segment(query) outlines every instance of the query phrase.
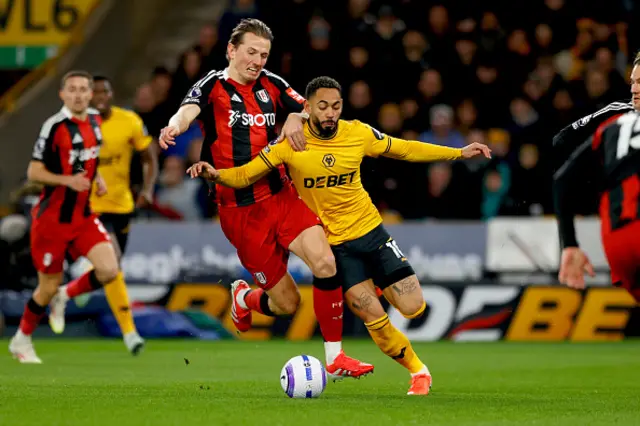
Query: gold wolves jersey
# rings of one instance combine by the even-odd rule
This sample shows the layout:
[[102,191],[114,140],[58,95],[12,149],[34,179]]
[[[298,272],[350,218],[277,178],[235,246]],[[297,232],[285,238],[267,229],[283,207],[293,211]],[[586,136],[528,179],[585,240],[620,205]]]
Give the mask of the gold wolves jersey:
[[329,243],[335,245],[362,237],[383,222],[380,215],[361,183],[360,166],[364,156],[376,157],[380,155],[396,159],[419,162],[457,159],[461,157],[461,150],[419,142],[407,141],[387,136],[367,125],[356,120],[351,121],[339,120],[337,132],[331,138],[324,138],[313,131],[309,125],[305,125],[306,151],[296,153],[286,141],[278,144],[265,147],[258,156],[248,163],[240,167],[221,170],[218,183],[235,188],[248,186],[282,163],[287,164],[295,186],[301,198],[321,219],[325,227]]
[[106,182],[107,194],[101,197],[95,196],[96,188],[93,188],[91,199],[91,209],[97,213],[115,213],[122,214],[131,213],[134,209],[134,202],[130,187],[130,174],[131,162],[134,150],[141,151],[147,148],[153,139],[148,135],[141,119],[136,113],[113,106],[111,116],[103,121],[101,128],[103,143],[100,153],[98,171]]

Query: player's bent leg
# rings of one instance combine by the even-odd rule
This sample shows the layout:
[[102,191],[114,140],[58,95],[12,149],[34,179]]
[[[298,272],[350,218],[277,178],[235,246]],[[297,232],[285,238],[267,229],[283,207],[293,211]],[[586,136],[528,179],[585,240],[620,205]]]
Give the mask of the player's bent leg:
[[[123,273],[119,271],[115,279],[112,283],[104,288],[105,296],[112,312],[122,333],[125,345],[130,352],[134,355],[139,354],[144,346],[144,340],[141,338],[136,329]],[[123,238],[118,231],[108,233],[110,237],[116,257],[120,261],[122,255],[121,242]]]
[[115,280],[119,272],[117,259],[112,245],[106,237],[103,241],[97,243],[87,250],[81,245],[73,248],[74,255],[83,255],[92,263],[93,268],[64,286],[60,287],[51,304],[50,322],[53,329],[54,323],[59,330],[61,325],[64,329],[64,315],[67,301],[83,294],[88,293],[101,288]]
[[20,322],[18,330],[15,335],[11,340],[9,346],[9,350],[13,357],[17,359],[22,363],[28,363],[39,364],[43,362],[37,355],[34,349],[31,337],[32,334],[45,314],[46,307],[54,296],[62,280],[62,272],[49,274],[38,272],[38,285],[32,297],[27,303]]
[[120,271],[119,264],[112,242],[99,242],[92,247],[86,254],[86,256],[93,265],[94,267],[97,280],[104,286],[113,282],[117,277]]
[[396,328],[391,323],[378,298],[372,282],[369,280],[351,287],[345,294],[345,300],[354,314],[363,320],[372,338],[381,351],[407,369],[411,375],[411,384],[408,395],[428,395],[431,386],[432,380],[429,370],[416,354],[408,338]]
[[420,284],[414,272],[411,268],[405,268],[397,271],[386,279],[394,283],[386,287],[382,283],[384,296],[405,318],[412,319],[419,317],[426,311],[426,304]]
[[336,265],[334,256],[321,226],[311,226],[301,231],[293,240],[289,245],[288,249],[302,259],[311,270],[312,274],[316,277],[321,278],[328,278],[336,275]]
[[276,283],[271,285],[267,284],[266,288],[251,289],[248,283],[243,280],[238,280],[231,284],[232,304],[232,317],[234,324],[238,330],[242,332],[246,331],[250,328],[252,319],[251,312],[255,311],[264,315],[271,316],[284,316],[293,315],[296,311],[300,302],[300,295],[294,280],[289,273],[285,270],[284,274]]
[[287,271],[282,278],[271,288],[264,291],[268,296],[268,309],[272,315],[279,316],[287,316],[295,314],[300,304],[301,299],[299,291],[293,278]]

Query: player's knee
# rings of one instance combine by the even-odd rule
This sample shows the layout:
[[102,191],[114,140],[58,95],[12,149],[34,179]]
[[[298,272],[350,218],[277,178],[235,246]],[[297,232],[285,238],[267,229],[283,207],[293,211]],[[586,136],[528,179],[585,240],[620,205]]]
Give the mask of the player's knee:
[[278,306],[281,310],[283,315],[294,315],[299,307],[300,301],[300,296],[298,292],[296,292],[289,297],[278,304]]
[[387,313],[379,302],[373,305],[367,310],[358,315],[365,324],[378,320]]
[[96,268],[96,277],[103,285],[107,284],[116,279],[119,272],[119,269],[117,263],[116,264],[103,266],[99,268]]
[[329,278],[335,275],[337,271],[336,266],[335,257],[331,254],[326,254],[320,258],[312,265],[313,269],[313,276],[320,278]]
[[423,315],[426,309],[426,304],[423,298],[421,297],[419,298],[413,298],[402,303],[402,305],[398,307],[398,309],[404,317],[410,319],[417,318]]

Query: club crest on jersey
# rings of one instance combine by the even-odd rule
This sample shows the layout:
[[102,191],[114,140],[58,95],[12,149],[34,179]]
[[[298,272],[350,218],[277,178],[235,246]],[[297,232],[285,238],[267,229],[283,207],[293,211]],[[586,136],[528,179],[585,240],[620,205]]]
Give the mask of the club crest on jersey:
[[267,283],[266,277],[264,273],[260,272],[258,272],[254,274],[255,277],[258,282],[263,285]]
[[261,89],[255,93],[257,98],[262,102],[264,103],[268,103],[270,99],[268,94],[266,90],[265,89]]
[[331,154],[325,154],[322,161],[325,166],[330,168],[334,166],[336,161],[334,156]]

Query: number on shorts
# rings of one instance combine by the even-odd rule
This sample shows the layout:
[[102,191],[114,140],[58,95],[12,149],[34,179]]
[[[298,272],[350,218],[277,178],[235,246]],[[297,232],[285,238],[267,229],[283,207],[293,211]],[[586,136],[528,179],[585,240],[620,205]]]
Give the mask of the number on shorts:
[[108,233],[101,222],[97,217],[96,219],[95,217],[94,222],[97,226],[99,231],[104,234],[107,235]]
[[398,258],[402,258],[406,257],[404,255],[398,246],[395,240],[391,239],[393,240],[386,242],[386,246],[390,248],[396,256]]

